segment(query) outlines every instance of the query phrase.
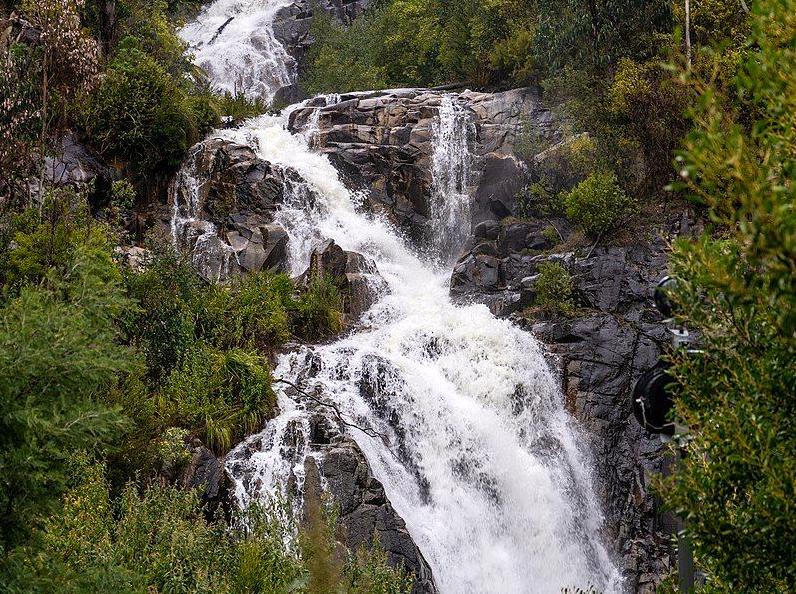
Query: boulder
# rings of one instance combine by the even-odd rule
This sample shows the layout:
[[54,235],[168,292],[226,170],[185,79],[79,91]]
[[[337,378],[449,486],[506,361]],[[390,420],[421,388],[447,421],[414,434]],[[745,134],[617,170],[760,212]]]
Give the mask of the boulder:
[[351,322],[356,320],[375,303],[378,298],[386,289],[386,283],[378,272],[375,262],[356,252],[345,251],[332,240],[329,240],[313,251],[310,258],[310,266],[303,276],[307,282],[314,278],[326,277],[331,279],[339,289],[344,298],[344,312]]
[[287,231],[274,222],[274,214],[283,199],[286,181],[297,175],[293,170],[275,166],[257,157],[251,148],[218,138],[210,138],[193,147],[170,190],[170,200],[172,207],[171,229],[176,243],[191,253],[192,262],[202,276],[209,280],[223,281],[235,274],[271,269],[282,271],[287,270]]
[[401,567],[414,576],[412,594],[432,594],[436,592],[430,567],[409,534],[404,521],[391,505],[380,482],[374,477],[362,451],[351,438],[342,438],[329,445],[318,460],[311,455],[305,459],[304,500],[320,499],[322,484],[333,497],[340,510],[339,523],[342,529],[342,543],[351,551],[378,546],[386,552],[388,563],[394,567]]

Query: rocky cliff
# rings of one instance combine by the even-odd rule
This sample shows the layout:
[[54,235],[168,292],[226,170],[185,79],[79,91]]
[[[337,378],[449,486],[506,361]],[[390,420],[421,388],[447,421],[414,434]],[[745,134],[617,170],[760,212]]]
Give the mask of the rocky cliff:
[[[640,428],[631,414],[630,395],[636,378],[655,363],[669,339],[652,302],[652,289],[665,272],[668,242],[679,233],[689,233],[695,222],[681,207],[663,205],[633,222],[633,232],[593,248],[569,249],[555,246],[571,239],[576,228],[563,217],[521,216],[517,196],[528,174],[512,152],[520,130],[530,127],[536,135],[554,141],[561,137],[553,115],[534,90],[525,89],[495,94],[460,92],[455,99],[469,112],[473,128],[471,147],[474,173],[472,180],[472,235],[452,274],[451,290],[459,299],[484,301],[497,315],[510,316],[549,345],[560,375],[567,406],[592,438],[600,492],[606,512],[606,532],[633,592],[651,592],[673,564],[667,523],[650,488],[651,476],[666,469],[663,443]],[[292,113],[290,123],[292,130],[306,129],[315,114],[316,144],[346,174],[349,184],[366,189],[369,209],[386,216],[418,243],[427,237],[432,178],[430,171],[432,129],[443,91],[407,89],[345,95],[329,106],[324,98]],[[542,261],[560,260],[572,274],[578,307],[571,317],[520,316],[533,301],[533,279]]]
[[[316,144],[348,178],[351,184],[365,189],[369,200],[368,206],[377,214],[383,214],[416,241],[427,237],[430,212],[429,198],[432,193],[432,174],[431,170],[433,126],[446,90],[400,89],[343,95],[327,106],[327,98],[318,98],[291,113],[290,128],[295,131],[305,130],[311,124],[317,126]],[[513,145],[522,126],[531,126],[541,136],[551,138],[559,136],[551,113],[541,102],[538,92],[531,89],[519,89],[495,94],[464,91],[455,94],[455,102],[467,112],[471,125],[471,167],[476,174],[471,178],[473,201],[473,223],[509,216],[516,208],[516,196],[524,181],[523,167],[513,154]]]

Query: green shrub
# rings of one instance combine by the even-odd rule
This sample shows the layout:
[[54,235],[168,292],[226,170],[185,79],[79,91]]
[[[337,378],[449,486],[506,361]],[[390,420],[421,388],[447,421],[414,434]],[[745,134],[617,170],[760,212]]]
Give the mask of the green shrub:
[[103,155],[133,163],[139,173],[176,168],[182,160],[187,149],[200,138],[200,133],[216,122],[217,114],[203,99],[188,96],[163,66],[154,58],[141,49],[136,38],[127,38],[110,64],[97,90],[90,96],[81,116],[82,123],[92,141]]
[[311,33],[316,41],[311,47],[308,53],[310,67],[300,82],[303,89],[310,94],[334,92],[343,92],[387,87],[388,83],[385,65],[378,62],[378,39],[384,24],[384,9],[372,8],[348,27],[339,24],[333,17],[324,14],[313,19]]
[[626,195],[624,191],[619,185],[614,173],[594,173],[563,196],[567,216],[581,225],[586,232],[592,235],[599,236],[615,228],[634,212],[635,206],[634,201]]
[[573,296],[573,281],[567,268],[561,262],[542,262],[539,267],[537,280],[534,286],[536,295],[535,304],[547,312],[567,314],[571,313],[574,307]]
[[292,327],[296,335],[306,340],[330,336],[339,332],[342,328],[343,319],[342,314],[342,299],[338,289],[332,280],[325,278],[313,278],[306,289],[301,292],[295,304],[292,314]]
[[[408,594],[412,585],[405,573],[390,568],[383,553],[363,551],[342,560],[334,541],[334,516],[323,510],[317,520],[302,527],[300,540],[295,534],[299,531],[290,511],[278,503],[249,507],[239,519],[240,530],[229,528],[221,518],[207,522],[194,490],[185,491],[169,486],[128,484],[114,500],[101,464],[89,464],[86,457],[79,454],[72,470],[73,485],[64,498],[62,509],[47,520],[37,547],[12,550],[3,563],[4,592],[11,594],[82,594],[113,591],[123,594],[140,594],[144,592],[166,592],[188,594],[271,594],[292,592],[299,594],[342,592],[349,594]],[[341,567],[328,589],[318,590],[312,588],[329,576],[317,574],[320,566]],[[323,557],[308,558],[305,553],[311,551]]]
[[140,310],[127,317],[127,325],[131,340],[145,354],[150,385],[156,386],[165,381],[173,370],[179,367],[196,340],[194,302],[201,289],[201,282],[193,270],[169,247],[156,248],[155,255],[147,262],[143,271],[126,270],[125,278],[128,292],[140,304]]
[[265,360],[255,354],[235,349],[226,351],[217,350],[202,343],[196,343],[186,356],[181,366],[173,371],[156,396],[157,408],[156,422],[162,427],[181,427],[187,429],[216,451],[222,453],[231,447],[235,441],[262,428],[266,420],[272,417],[277,402],[271,387],[271,376]]
[[542,233],[544,238],[551,244],[555,246],[561,243],[562,239],[559,233],[555,227],[551,225],[545,228]]
[[219,285],[210,286],[198,301],[199,334],[220,348],[244,348],[270,351],[286,342],[291,337],[291,322],[289,312],[294,306],[294,285],[287,275],[261,272],[246,275],[235,280],[227,287]]
[[670,267],[678,282],[673,294],[681,322],[700,333],[699,353],[692,356],[682,350],[673,353],[673,377],[677,380],[676,419],[690,429],[686,449],[676,472],[658,485],[665,502],[673,509],[682,510],[696,559],[707,573],[711,591],[757,593],[796,591],[796,278],[796,187],[793,182],[796,165],[796,130],[793,125],[796,102],[796,0],[762,0],[753,5],[752,35],[748,40],[749,54],[736,75],[737,95],[755,107],[756,119],[746,122],[726,107],[731,100],[720,88],[710,87],[702,96],[695,117],[698,127],[688,138],[680,162],[687,191],[708,208],[715,230],[692,242],[682,237],[675,246]]
[[104,405],[99,399],[117,384],[120,375],[136,367],[135,354],[120,344],[121,335],[116,323],[121,314],[132,306],[121,289],[121,279],[107,244],[95,230],[89,233],[89,242],[74,242],[74,236],[65,235],[63,244],[70,246],[59,255],[60,269],[39,269],[39,251],[26,261],[40,279],[35,285],[24,286],[0,308],[0,466],[3,475],[0,481],[0,505],[5,511],[0,522],[0,548],[21,539],[51,510],[64,484],[66,463],[77,449],[100,449],[111,444],[126,426],[117,408]]

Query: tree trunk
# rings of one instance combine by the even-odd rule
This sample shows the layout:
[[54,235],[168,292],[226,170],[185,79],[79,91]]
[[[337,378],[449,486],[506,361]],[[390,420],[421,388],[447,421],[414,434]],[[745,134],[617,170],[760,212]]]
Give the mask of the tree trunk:
[[104,53],[107,55],[113,42],[115,36],[116,22],[116,12],[117,0],[106,0],[102,5],[100,18],[101,20],[101,40]]

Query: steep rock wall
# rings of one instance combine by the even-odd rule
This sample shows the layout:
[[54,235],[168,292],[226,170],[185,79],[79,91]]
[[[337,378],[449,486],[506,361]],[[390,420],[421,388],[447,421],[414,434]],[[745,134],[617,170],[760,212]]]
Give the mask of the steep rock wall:
[[[556,359],[568,408],[591,436],[606,519],[606,537],[618,557],[632,592],[651,592],[674,563],[669,546],[671,524],[650,489],[651,476],[666,469],[665,449],[658,438],[644,433],[631,415],[630,396],[636,378],[656,361],[669,339],[652,302],[652,290],[666,269],[668,242],[676,235],[690,232],[696,220],[681,208],[671,207],[646,220],[629,241],[588,251],[549,254],[554,243],[546,230],[552,226],[566,240],[575,229],[565,218],[518,217],[517,193],[526,181],[525,170],[512,153],[520,130],[530,128],[538,136],[556,141],[560,136],[554,117],[534,90],[523,89],[495,94],[460,92],[456,99],[470,112],[474,129],[471,147],[475,173],[471,189],[473,234],[452,276],[452,291],[462,299],[484,301],[497,315],[510,316],[533,302],[532,279],[542,261],[559,260],[572,272],[580,308],[573,318],[516,319],[546,343]],[[324,98],[292,113],[290,125],[296,132],[317,124],[316,143],[348,177],[349,184],[366,189],[369,209],[385,215],[419,243],[426,238],[432,178],[430,172],[432,126],[444,91],[403,89],[345,95],[329,106]]]

